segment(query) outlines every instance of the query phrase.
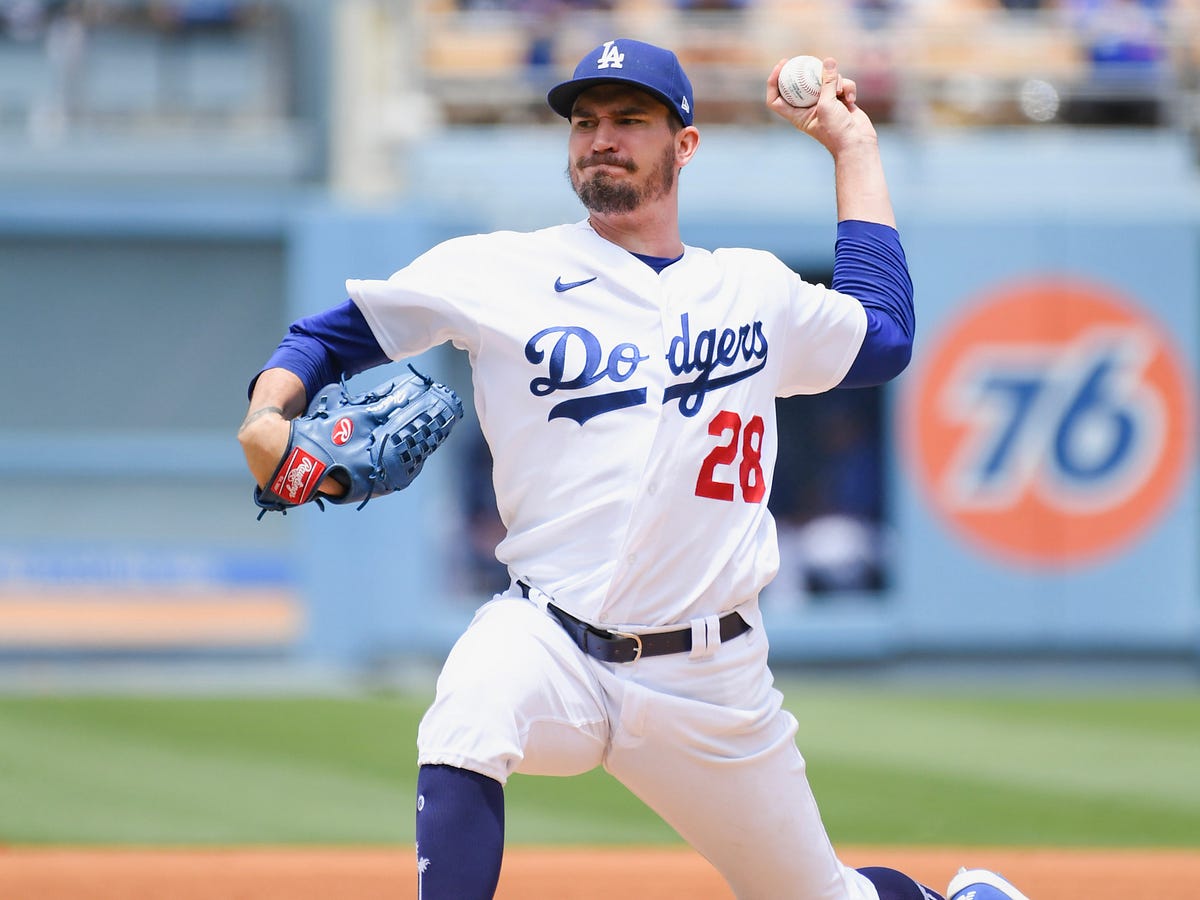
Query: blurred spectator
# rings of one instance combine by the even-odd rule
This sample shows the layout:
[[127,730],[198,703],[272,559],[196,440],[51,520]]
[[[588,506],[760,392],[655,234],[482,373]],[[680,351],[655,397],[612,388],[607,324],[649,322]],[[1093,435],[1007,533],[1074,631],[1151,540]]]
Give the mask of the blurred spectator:
[[897,19],[902,12],[902,4],[897,0],[854,0],[853,7],[856,19],[863,28],[868,31],[874,31],[884,29],[894,24]]
[[526,73],[533,88],[539,93],[557,83],[556,54],[556,40],[562,20],[571,10],[573,5],[565,0],[519,0],[512,5],[518,8],[528,40],[525,58]]
[[1087,84],[1065,112],[1067,119],[1083,124],[1118,125],[1154,125],[1160,123],[1161,87],[1169,75],[1165,0],[1069,0],[1069,11],[1077,34],[1085,49],[1090,65]]
[[881,400],[876,390],[842,391],[816,397],[793,398],[783,402],[779,410],[780,446],[771,510],[778,515],[801,521],[832,513],[842,513],[878,521],[883,518],[883,451],[879,431]]
[[537,112],[542,113],[541,95],[560,80],[561,72],[557,69],[558,55],[558,40],[564,20],[573,13],[584,12],[610,12],[613,8],[615,0],[508,0],[506,7],[520,16],[523,29],[528,39],[524,61],[526,79],[539,99]]
[[457,0],[458,9],[465,12],[474,11],[485,12],[490,11],[511,12],[536,11],[538,7],[553,6],[565,11],[582,11],[589,10],[610,11],[614,9],[617,0],[550,0],[544,3],[533,0]]
[[1166,23],[1162,0],[1072,0],[1071,6],[1077,29],[1084,40],[1096,75],[1101,78],[1113,70],[1124,73],[1134,70],[1149,74],[1157,72],[1166,57]]
[[47,3],[48,17],[45,34],[45,51],[51,75],[43,100],[31,110],[29,122],[30,135],[38,142],[59,142],[66,136],[69,120],[77,112],[82,83],[87,40],[87,32],[82,1]]
[[43,35],[47,19],[49,18],[49,3],[32,0],[0,0],[0,32],[11,39],[23,42],[40,40]]
[[780,445],[770,506],[777,521],[781,556],[781,572],[769,592],[773,602],[793,604],[803,597],[820,598],[842,591],[877,591],[886,585],[886,558],[884,543],[884,452],[881,436],[882,398],[879,389],[859,391],[842,391],[811,397],[791,398],[779,404]]
[[846,515],[825,515],[796,528],[790,544],[798,560],[803,589],[809,596],[819,598],[836,592],[857,591],[879,591],[885,587],[883,532],[878,523]]
[[242,22],[245,11],[245,4],[236,0],[157,0],[150,5],[151,16],[158,26],[166,30],[182,32],[211,31],[226,32],[235,30]]
[[675,5],[679,10],[688,12],[699,11],[730,11],[735,12],[743,10],[751,4],[752,0],[675,0]]
[[868,105],[872,120],[878,124],[895,121],[899,80],[894,37],[898,28],[904,28],[905,3],[901,0],[854,0],[853,9],[858,41],[855,56],[853,76],[858,86],[859,95]]
[[467,545],[464,549],[466,557],[462,580],[464,589],[469,592],[488,595],[505,590],[510,583],[506,568],[495,559],[495,548],[507,533],[497,510],[492,478],[493,463],[490,449],[477,427],[469,436],[464,462],[461,497],[466,519]]
[[1043,0],[999,0],[999,4],[1003,9],[1014,12],[1033,12],[1038,11],[1044,8]]

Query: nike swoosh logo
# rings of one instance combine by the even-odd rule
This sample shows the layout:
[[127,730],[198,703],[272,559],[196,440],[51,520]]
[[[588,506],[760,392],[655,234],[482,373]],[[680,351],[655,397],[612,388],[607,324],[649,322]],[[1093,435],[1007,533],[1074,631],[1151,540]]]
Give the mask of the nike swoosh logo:
[[560,277],[556,279],[554,286],[555,291],[561,293],[597,280],[598,275],[593,277],[579,281],[564,283]]

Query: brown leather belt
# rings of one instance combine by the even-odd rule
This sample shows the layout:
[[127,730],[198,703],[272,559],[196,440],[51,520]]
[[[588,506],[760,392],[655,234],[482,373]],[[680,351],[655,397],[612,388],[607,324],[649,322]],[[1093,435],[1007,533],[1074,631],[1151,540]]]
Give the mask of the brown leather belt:
[[[546,607],[582,651],[603,662],[618,663],[634,662],[640,658],[690,652],[692,648],[692,631],[690,627],[672,631],[637,634],[613,631],[597,627],[566,612],[551,602]],[[719,618],[719,632],[722,643],[749,631],[751,626],[735,611]],[[531,587],[525,581],[517,580],[523,596],[529,599]]]

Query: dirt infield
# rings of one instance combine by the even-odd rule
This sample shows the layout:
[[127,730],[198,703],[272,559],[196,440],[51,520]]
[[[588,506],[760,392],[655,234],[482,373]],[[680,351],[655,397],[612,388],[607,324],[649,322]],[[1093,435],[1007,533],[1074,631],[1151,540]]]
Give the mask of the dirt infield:
[[[0,848],[0,897],[10,900],[373,900],[411,900],[416,897],[413,854],[399,849],[319,849],[140,850]],[[867,848],[842,849],[842,859],[853,865],[886,865],[900,868],[940,890],[960,864],[982,865],[1002,871],[1034,900],[1135,900],[1165,897],[1200,898],[1200,851],[1114,850]],[[503,900],[728,900],[733,896],[707,863],[689,850],[555,849],[512,848],[507,852],[498,897]]]

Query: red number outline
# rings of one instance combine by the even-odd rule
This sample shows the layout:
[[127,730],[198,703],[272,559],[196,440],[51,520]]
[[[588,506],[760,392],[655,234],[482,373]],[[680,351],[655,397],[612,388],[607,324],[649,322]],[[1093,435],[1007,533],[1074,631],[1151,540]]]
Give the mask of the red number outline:
[[729,411],[719,411],[708,424],[708,434],[719,437],[728,432],[732,432],[727,444],[719,444],[710,451],[703,461],[697,480],[695,492],[697,496],[718,500],[729,501],[734,500],[734,484],[727,482],[718,481],[713,477],[717,465],[730,465],[735,461],[738,451],[737,441],[741,431],[741,419],[737,414]]
[[[742,461],[738,471],[744,501],[751,503],[760,503],[766,493],[766,483],[765,476],[761,463],[765,426],[763,418],[757,414],[746,425],[743,433],[742,450]],[[753,439],[756,435],[758,440],[757,448],[754,446]]]
[[[735,483],[715,479],[716,466],[736,464],[740,449],[742,458],[738,469],[738,478],[743,500],[750,503],[760,503],[766,494],[766,477],[760,461],[765,431],[765,422],[759,414],[750,419],[743,432],[741,416],[725,409],[715,415],[708,425],[708,433],[717,438],[729,433],[729,442],[717,444],[705,457],[698,474],[695,490],[697,496],[731,503],[735,497]],[[753,441],[757,436],[757,447]]]

